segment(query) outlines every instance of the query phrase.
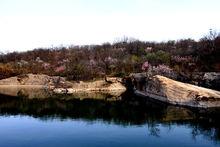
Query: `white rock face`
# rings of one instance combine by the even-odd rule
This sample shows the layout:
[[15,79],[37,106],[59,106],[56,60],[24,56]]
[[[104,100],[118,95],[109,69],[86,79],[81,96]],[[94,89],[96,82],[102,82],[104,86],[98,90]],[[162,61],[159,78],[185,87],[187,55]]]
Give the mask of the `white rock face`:
[[156,75],[150,80],[148,82],[146,86],[146,91],[137,91],[137,93],[165,102],[173,104],[188,106],[195,107],[200,107],[204,108],[213,107],[220,107],[220,92],[218,91],[213,90],[196,86],[194,85],[184,83],[173,80],[162,76]]

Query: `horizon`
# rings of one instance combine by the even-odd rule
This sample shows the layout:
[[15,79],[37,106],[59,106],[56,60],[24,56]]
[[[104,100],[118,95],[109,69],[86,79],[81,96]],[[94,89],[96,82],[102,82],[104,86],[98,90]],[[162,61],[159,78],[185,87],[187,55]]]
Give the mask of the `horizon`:
[[47,48],[63,46],[78,45],[85,45],[102,44],[107,42],[112,43],[116,40],[125,37],[123,36],[130,37],[143,41],[152,41],[159,42],[171,40],[188,39],[188,38],[198,40],[208,33],[210,29],[216,30],[218,32],[220,28],[220,22],[217,18],[220,11],[218,8],[220,1],[216,0],[192,0],[179,1],[171,0],[164,1],[160,0],[138,0],[106,1],[96,0],[92,1],[80,0],[53,0],[32,0],[31,2],[27,0],[2,0],[0,3],[0,38],[1,42],[0,47],[0,52],[16,52],[31,50],[38,48]]
[[[3,54],[8,54],[16,52],[16,53],[20,53],[30,51],[41,49],[60,49],[64,48],[69,49],[76,47],[90,46],[103,45],[107,43],[108,44],[115,45],[113,44],[123,42],[124,39],[129,41],[131,40],[132,41],[151,42],[149,43],[165,43],[169,41],[173,41],[177,42],[182,40],[186,40],[190,39],[195,41],[197,42],[204,37],[205,37],[209,34],[207,33],[205,34],[199,38],[198,39],[188,38],[190,37],[175,39],[177,40],[171,39],[167,40],[157,41],[141,40],[136,38],[124,36],[122,37],[115,38],[114,41],[110,42],[105,42],[94,44],[69,44],[63,45],[65,44],[61,44],[46,46],[31,48],[23,50],[22,49],[20,50],[10,50],[0,51],[0,55]],[[211,28],[210,30],[212,30]]]

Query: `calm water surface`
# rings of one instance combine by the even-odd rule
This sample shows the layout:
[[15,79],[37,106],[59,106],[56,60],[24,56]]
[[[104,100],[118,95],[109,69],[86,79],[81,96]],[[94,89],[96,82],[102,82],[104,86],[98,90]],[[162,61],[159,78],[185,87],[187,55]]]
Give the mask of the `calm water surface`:
[[187,108],[176,107],[149,101],[129,95],[123,95],[118,99],[105,98],[101,99],[83,99],[71,98],[71,96],[63,96],[41,99],[34,99],[12,96],[0,95],[0,147],[23,146],[38,146],[53,146],[96,147],[106,147],[123,146],[127,147],[150,146],[194,146],[203,147],[220,146],[220,122],[218,118],[219,115],[218,110],[211,110],[207,112],[203,110],[194,110]]

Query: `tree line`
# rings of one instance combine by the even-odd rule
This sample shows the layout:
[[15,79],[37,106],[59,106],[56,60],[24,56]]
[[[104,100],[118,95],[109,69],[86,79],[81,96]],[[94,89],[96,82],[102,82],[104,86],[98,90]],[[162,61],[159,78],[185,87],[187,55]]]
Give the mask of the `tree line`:
[[203,37],[198,41],[191,39],[172,40],[165,42],[155,42],[141,41],[133,39],[125,38],[112,44],[108,43],[104,43],[101,45],[95,45],[75,46],[51,48],[40,48],[24,52],[14,52],[5,54],[1,53],[0,56],[0,79],[21,74],[31,73],[64,76],[71,80],[92,80],[97,78],[101,78],[107,75],[110,76],[117,76],[122,77],[135,72],[143,72],[142,66],[146,61],[152,65],[152,66],[159,67],[167,66],[177,73],[185,75],[194,73],[195,72],[220,72],[220,34],[210,30],[209,34]]

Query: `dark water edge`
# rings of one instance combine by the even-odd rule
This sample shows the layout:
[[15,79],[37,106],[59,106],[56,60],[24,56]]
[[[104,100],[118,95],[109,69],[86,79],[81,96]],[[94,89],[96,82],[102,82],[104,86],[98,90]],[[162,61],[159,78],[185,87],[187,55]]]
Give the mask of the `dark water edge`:
[[147,98],[136,97],[130,93],[124,93],[119,100],[115,99],[111,100],[111,97],[100,99],[90,99],[70,98],[54,97],[42,99],[27,99],[29,98],[0,95],[0,138],[1,136],[0,146],[75,146],[148,146],[216,146],[220,146],[220,113],[219,109],[213,109],[207,110],[178,107],[145,99]]

